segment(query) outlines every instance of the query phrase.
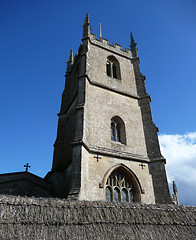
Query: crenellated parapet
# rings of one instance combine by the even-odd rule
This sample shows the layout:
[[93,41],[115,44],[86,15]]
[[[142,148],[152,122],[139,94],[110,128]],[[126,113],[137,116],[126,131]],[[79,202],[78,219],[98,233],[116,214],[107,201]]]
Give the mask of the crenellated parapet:
[[[129,59],[131,60],[138,59],[138,63],[139,63],[139,59],[137,54],[137,50],[136,46],[137,44],[134,40],[132,33],[131,34],[131,43],[130,48],[125,48],[124,50],[121,44],[115,43],[111,44],[109,40],[102,37],[98,38],[96,35],[96,34],[91,33],[91,29],[89,19],[89,17],[87,13],[86,15],[83,26],[83,35],[82,42],[78,50],[75,54],[72,66],[71,65],[71,69],[73,69],[75,64],[77,63],[78,59],[82,52],[85,53],[87,52],[87,49],[84,49],[88,46],[88,42],[89,40],[90,44],[96,45],[98,47],[109,51],[110,52]],[[66,63],[70,64],[69,61]],[[70,69],[69,65],[68,68],[69,69]]]
[[90,41],[91,43],[96,45],[101,48],[103,48],[115,53],[131,59],[132,58],[132,54],[130,49],[126,48],[124,49],[126,50],[123,50],[122,45],[116,43],[110,44],[109,40],[108,40],[104,38],[102,38],[98,39],[96,35],[91,33],[90,36]]

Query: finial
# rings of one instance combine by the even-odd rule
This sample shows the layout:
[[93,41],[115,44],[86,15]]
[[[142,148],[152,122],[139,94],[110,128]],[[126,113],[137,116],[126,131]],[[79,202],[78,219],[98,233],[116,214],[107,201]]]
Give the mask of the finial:
[[102,38],[102,33],[101,26],[101,22],[100,24],[100,38]]
[[89,20],[89,16],[87,12],[84,22],[84,23],[82,27],[83,27],[83,38],[86,38],[90,36],[90,32],[91,30]]
[[137,46],[137,44],[134,39],[133,36],[132,31],[131,34],[131,45],[130,45],[133,58],[134,57],[138,57],[137,52],[136,44]]
[[71,72],[73,63],[73,49],[71,49],[70,52],[69,58],[67,62],[67,65],[66,74]]

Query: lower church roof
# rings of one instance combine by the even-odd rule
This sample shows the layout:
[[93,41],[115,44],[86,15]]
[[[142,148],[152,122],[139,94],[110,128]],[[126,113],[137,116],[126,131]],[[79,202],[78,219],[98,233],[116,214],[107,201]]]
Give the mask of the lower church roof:
[[9,196],[5,195],[0,195],[0,233],[1,239],[52,239],[101,239],[99,240],[107,239],[135,239],[143,240],[150,239],[154,240],[165,239],[187,239],[191,240],[196,239],[196,207],[187,206],[165,205],[147,205],[123,203],[105,202],[70,201],[60,199],[44,198],[22,197]]

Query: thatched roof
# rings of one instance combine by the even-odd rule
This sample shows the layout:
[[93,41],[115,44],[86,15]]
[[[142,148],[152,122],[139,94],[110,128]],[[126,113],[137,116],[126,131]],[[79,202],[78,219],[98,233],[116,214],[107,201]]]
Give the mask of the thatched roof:
[[196,239],[196,207],[179,206],[171,205],[145,205],[122,203],[90,202],[69,201],[65,200],[44,198],[29,198],[0,195],[0,233],[1,239],[9,239],[20,240],[29,239],[33,240],[36,239],[59,239],[98,239],[103,240],[107,239],[119,240],[128,239],[151,240],[168,239],[183,240],[187,239],[191,240]]

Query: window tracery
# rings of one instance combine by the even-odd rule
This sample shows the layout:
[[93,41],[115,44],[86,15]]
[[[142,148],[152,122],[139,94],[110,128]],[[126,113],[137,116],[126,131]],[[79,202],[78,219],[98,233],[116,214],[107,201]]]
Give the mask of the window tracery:
[[134,202],[135,200],[134,193],[135,195],[135,188],[130,177],[125,173],[119,169],[115,170],[115,172],[114,170],[108,178],[106,184],[105,193],[106,201],[111,202],[109,201],[113,201],[118,202],[118,201],[123,202]]

